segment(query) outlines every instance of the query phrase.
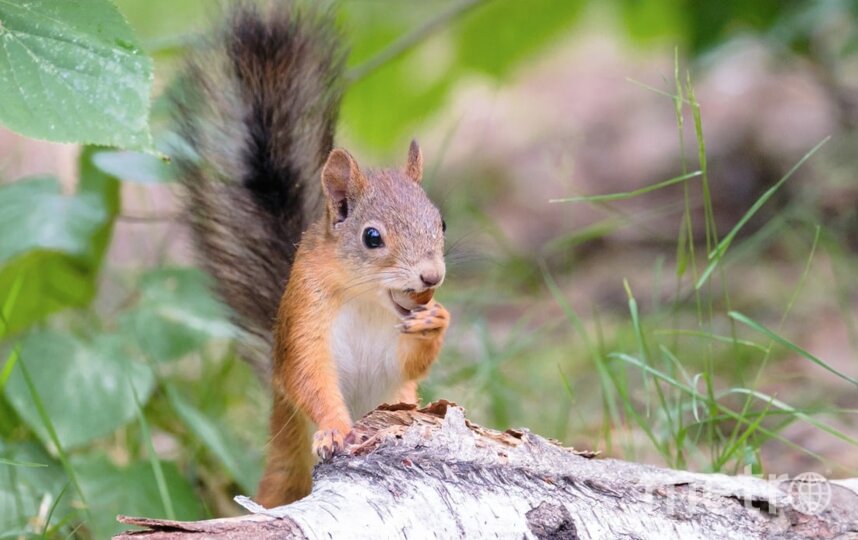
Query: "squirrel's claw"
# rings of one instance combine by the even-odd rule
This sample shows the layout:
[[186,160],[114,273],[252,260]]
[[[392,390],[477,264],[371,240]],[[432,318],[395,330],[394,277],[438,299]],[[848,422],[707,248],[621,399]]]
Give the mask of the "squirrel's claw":
[[315,433],[313,437],[312,450],[322,461],[328,461],[335,455],[342,453],[345,449],[345,436],[339,429],[331,429],[327,430],[320,430]]

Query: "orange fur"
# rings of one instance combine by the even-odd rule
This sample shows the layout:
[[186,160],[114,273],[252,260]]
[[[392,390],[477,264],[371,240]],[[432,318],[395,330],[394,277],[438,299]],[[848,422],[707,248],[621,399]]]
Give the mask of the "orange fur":
[[402,403],[419,404],[418,389],[418,382],[415,380],[410,380],[403,384],[397,395],[397,400]]
[[309,422],[305,414],[298,410],[285,396],[277,395],[274,400],[270,423],[271,437],[265,470],[258,489],[257,498],[258,502],[267,507],[273,507],[288,501],[297,500],[309,494],[311,487],[311,475],[314,462],[312,456],[307,450],[309,446]]
[[[373,401],[380,391],[391,398],[417,403],[417,381],[423,378],[439,353],[450,314],[434,299],[405,315],[398,314],[383,280],[390,274],[388,260],[354,263],[367,257],[359,235],[342,228],[344,202],[375,186],[384,185],[390,202],[401,196],[415,206],[402,206],[402,211],[422,213],[432,233],[418,227],[395,239],[386,228],[392,248],[420,253],[420,259],[399,282],[402,288],[413,286],[423,264],[443,273],[442,237],[427,235],[440,233],[440,217],[419,189],[386,171],[366,177],[346,151],[334,150],[321,175],[327,199],[326,214],[303,234],[279,308],[276,326],[272,383],[275,397],[271,420],[271,433],[266,466],[257,497],[260,503],[268,507],[287,504],[309,493],[314,455],[326,459],[343,449],[353,421],[342,388],[340,377],[356,373],[347,386],[353,401],[355,392]],[[357,335],[358,345],[348,363],[342,358],[334,358],[332,339],[336,320],[344,313],[349,336]],[[391,334],[368,334],[391,339],[389,349],[381,349],[392,362],[373,357],[374,338],[367,340],[363,325],[369,330],[385,329],[388,321],[401,320],[398,337],[391,322]],[[368,292],[371,302],[384,302],[388,310],[379,320],[378,309],[366,311],[347,303]],[[410,173],[418,176],[420,163],[414,153],[420,150],[413,143]],[[386,203],[372,202],[373,211],[385,216],[390,213],[375,206]],[[385,369],[386,379],[377,379],[377,369]],[[316,428],[315,436],[309,436],[311,422]],[[366,370],[366,362],[378,362]],[[362,316],[375,317],[365,322]]]
[[331,354],[329,340],[331,325],[341,301],[339,293],[346,278],[338,267],[331,246],[325,244],[319,230],[310,229],[306,235],[296,256],[295,262],[279,312],[273,380],[276,389],[280,389],[322,430],[336,429],[346,433],[351,429],[351,420],[338,386],[337,373]]

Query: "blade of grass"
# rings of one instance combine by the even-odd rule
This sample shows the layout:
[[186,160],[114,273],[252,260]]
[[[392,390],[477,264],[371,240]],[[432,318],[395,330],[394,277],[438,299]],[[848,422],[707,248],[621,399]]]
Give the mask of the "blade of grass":
[[811,416],[794,407],[767,394],[756,390],[741,388],[731,388],[721,395],[738,394],[746,395],[766,402],[783,411],[793,415],[797,418],[853,446],[858,447],[858,439],[849,436],[826,424],[815,419]]
[[141,431],[141,435],[146,443],[150,463],[155,479],[162,505],[168,519],[175,520],[176,516],[171,498],[164,475],[160,460],[155,451],[147,421],[143,413],[137,393],[131,380],[129,378],[128,382],[136,407],[136,411]]
[[767,348],[755,342],[747,340],[737,339],[730,336],[725,336],[703,331],[675,329],[661,329],[653,331],[654,335],[674,335],[699,337],[715,341],[733,344],[734,343],[745,347],[757,349],[762,352],[766,352]]
[[[798,297],[809,274],[820,236],[821,228],[817,225],[814,232],[814,237],[807,260],[806,260],[803,271],[798,283],[793,291],[778,325],[778,331],[781,330]],[[771,340],[765,349],[765,353],[755,378],[752,388],[757,388],[760,386],[762,377],[771,355],[773,342]],[[750,409],[752,396],[748,395],[742,410],[743,415]],[[736,438],[738,431],[738,424],[732,433],[730,438]],[[735,324],[735,320],[730,318],[731,324]]]
[[6,360],[1,373],[0,371],[0,391],[2,391],[13,370],[19,359],[20,345],[16,343]]
[[61,443],[51,420],[37,391],[24,361],[22,359],[18,364],[34,403],[41,420],[55,448],[60,461],[65,472],[69,480],[73,485],[80,499],[87,522],[92,522],[92,517],[86,499],[75,472]]
[[[0,329],[0,340],[4,339],[8,326],[12,311],[23,283],[23,275],[19,274],[16,278],[8,295],[3,304],[2,309],[0,309],[0,324],[2,324],[2,329]],[[19,352],[19,347],[17,344],[12,350],[6,361],[0,374],[0,391],[2,391],[14,367],[18,360]]]
[[700,105],[696,98],[691,80],[690,72],[686,72],[686,92],[692,113],[693,122],[697,146],[699,166],[702,175],[701,182],[703,191],[704,213],[706,235],[707,253],[711,250],[712,245],[718,242],[717,232],[708,175],[708,167],[705,143],[705,139],[703,134],[702,115]]
[[[762,422],[768,415],[772,402],[769,401],[763,410],[756,418],[738,437],[732,438],[713,465],[713,470],[721,470],[733,456],[743,449],[748,448],[747,441],[757,430],[760,426]],[[747,418],[748,414],[744,412],[743,416]]]
[[11,460],[3,458],[0,458],[0,465],[5,465],[17,467],[38,468],[46,467],[49,465],[45,464],[32,462]]
[[6,298],[0,311],[0,324],[3,324],[0,328],[0,341],[5,337],[12,311],[23,283],[23,274],[18,274]]
[[809,151],[777,182],[758,198],[752,206],[742,217],[731,230],[718,244],[715,249],[708,254],[709,264],[695,284],[695,289],[700,289],[720,262],[732,242],[740,231],[747,223],[759,210],[801,166],[815,154],[831,137],[827,136]]
[[632,191],[598,195],[569,197],[569,198],[550,199],[549,203],[599,202],[630,199],[662,188],[681,183],[693,178],[701,176],[701,171],[694,172],[685,174]]
[[66,482],[62,489],[53,502],[51,506],[45,519],[45,522],[41,534],[42,538],[46,538],[50,525],[53,515],[60,501],[65,494],[71,482]]
[[735,311],[729,311],[728,316],[739,322],[768,337],[775,342],[809,360],[842,379],[854,385],[858,386],[858,380],[839,371],[804,349],[766,328],[759,323],[739,312]]
[[[706,401],[708,397],[687,386],[680,383],[674,379],[631,356],[621,353],[611,353],[609,356],[631,364],[647,371],[671,385],[691,395],[697,395],[698,399]],[[815,458],[824,463],[835,463],[839,466],[851,471],[856,470],[854,466],[848,466],[830,459],[807,448],[801,446],[793,442],[779,434],[765,428],[759,427],[758,430],[769,438],[776,440],[800,452]],[[727,416],[736,421],[746,424],[750,423],[747,418],[739,414],[715,400],[713,406]]]
[[84,524],[82,523],[78,523],[64,538],[64,540],[68,540],[70,538],[74,538],[78,531],[82,528]]
[[679,99],[680,102],[688,102],[681,97],[643,82],[636,79],[630,77],[626,77],[625,80],[635,85],[663,96],[675,101],[675,100]]

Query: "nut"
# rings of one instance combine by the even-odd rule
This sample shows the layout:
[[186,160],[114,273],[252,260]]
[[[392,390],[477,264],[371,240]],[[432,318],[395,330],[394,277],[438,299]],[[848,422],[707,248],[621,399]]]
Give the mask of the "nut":
[[424,305],[429,303],[432,299],[434,294],[434,289],[428,289],[420,293],[412,293],[408,296],[415,302],[420,305]]

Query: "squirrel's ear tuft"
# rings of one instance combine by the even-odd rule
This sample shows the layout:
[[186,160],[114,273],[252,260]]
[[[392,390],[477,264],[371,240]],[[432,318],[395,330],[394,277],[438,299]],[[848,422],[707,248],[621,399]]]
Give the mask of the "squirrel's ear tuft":
[[423,158],[422,153],[416,139],[412,139],[409,149],[408,158],[405,171],[407,176],[416,183],[421,183],[423,172]]
[[348,216],[348,197],[361,194],[366,185],[366,180],[354,158],[345,150],[340,148],[335,148],[330,153],[322,170],[321,177],[323,190],[328,200],[328,204],[335,223],[343,221]]

